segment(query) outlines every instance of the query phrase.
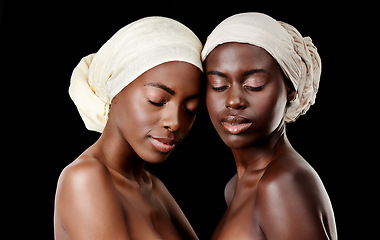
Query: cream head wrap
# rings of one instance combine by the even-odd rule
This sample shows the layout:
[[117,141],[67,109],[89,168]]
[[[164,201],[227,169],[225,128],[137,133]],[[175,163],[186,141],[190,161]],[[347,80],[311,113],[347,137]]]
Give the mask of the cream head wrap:
[[290,106],[287,110],[285,117],[285,122],[294,122],[301,114],[305,114],[311,105],[314,104],[319,85],[321,70],[321,60],[315,46],[314,46],[310,37],[302,37],[300,33],[292,26],[286,23],[278,21],[264,14],[252,12],[253,13],[245,13],[234,15],[226,19],[217,26],[208,37],[202,52],[202,60],[205,60],[210,52],[216,47],[221,44],[229,42],[248,43],[262,48],[268,52],[278,63],[282,69],[285,75],[292,83],[297,93],[296,98],[290,102]]
[[202,70],[202,63],[200,57],[202,46],[201,42],[193,32],[182,24],[172,19],[161,17],[147,17],[134,22],[122,28],[105,43],[96,54],[91,54],[83,58],[73,71],[69,91],[70,96],[74,102],[87,128],[98,132],[102,132],[108,119],[109,106],[113,98],[125,87],[139,76],[148,70],[162,63],[173,61],[181,61],[190,63]]

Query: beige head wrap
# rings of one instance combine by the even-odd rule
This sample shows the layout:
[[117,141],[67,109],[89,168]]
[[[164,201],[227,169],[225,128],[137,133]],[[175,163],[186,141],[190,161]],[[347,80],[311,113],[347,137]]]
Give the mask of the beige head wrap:
[[120,30],[105,43],[96,54],[91,54],[81,60],[73,72],[69,89],[69,93],[77,108],[87,128],[95,131],[102,132],[108,119],[109,106],[113,98],[125,87],[135,79],[146,71],[160,64],[171,61],[181,61],[190,63],[202,70],[202,66],[200,55],[202,44],[194,33],[184,25],[172,19],[161,17],[147,17],[134,22],[124,27]]
[[291,82],[297,92],[296,98],[290,104],[285,117],[285,122],[294,122],[301,114],[305,114],[311,105],[314,104],[319,85],[321,70],[321,60],[315,46],[314,46],[310,37],[303,38],[299,32],[292,26],[286,23],[278,21],[264,14],[251,12],[239,14],[229,17],[219,24],[208,37],[202,53],[202,60],[204,61],[210,52],[219,45],[224,43],[231,42],[248,43],[265,49],[278,63],[286,76]]

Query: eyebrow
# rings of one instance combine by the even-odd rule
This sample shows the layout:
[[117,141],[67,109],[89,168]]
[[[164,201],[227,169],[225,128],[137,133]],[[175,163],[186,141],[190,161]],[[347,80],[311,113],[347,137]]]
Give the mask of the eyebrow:
[[253,74],[261,72],[262,73],[269,73],[264,69],[253,69],[249,70],[243,73],[243,76],[246,77]]
[[[264,69],[250,69],[252,70],[245,71],[243,74],[244,77],[246,77],[253,74],[261,72],[264,73],[269,73]],[[215,75],[220,76],[224,78],[228,78],[229,77],[225,74],[221,72],[213,70],[214,71],[211,71],[207,72],[207,75]]]
[[170,88],[167,86],[163,84],[157,83],[148,83],[143,86],[150,86],[162,89],[164,90],[173,96],[175,95],[175,91]]
[[206,75],[216,75],[220,76],[224,78],[228,78],[229,77],[225,74],[221,72],[217,71],[210,71],[206,73],[208,74]]

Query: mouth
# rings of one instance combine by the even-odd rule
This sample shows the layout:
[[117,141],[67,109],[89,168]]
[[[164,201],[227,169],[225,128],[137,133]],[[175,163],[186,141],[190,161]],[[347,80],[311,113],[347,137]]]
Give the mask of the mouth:
[[178,141],[174,139],[164,138],[158,138],[150,136],[148,137],[150,141],[157,150],[163,153],[167,153],[173,150],[178,143]]
[[247,130],[252,124],[252,122],[248,119],[244,117],[240,116],[230,115],[223,118],[222,117],[221,123],[225,130],[231,134],[235,135],[240,134]]

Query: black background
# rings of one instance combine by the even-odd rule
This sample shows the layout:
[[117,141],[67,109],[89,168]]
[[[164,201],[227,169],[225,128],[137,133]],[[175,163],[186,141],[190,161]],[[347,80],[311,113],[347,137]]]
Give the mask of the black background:
[[[377,7],[364,4],[354,5],[312,2],[228,1],[176,1],[168,2],[95,1],[70,3],[66,1],[3,1],[0,42],[2,96],[1,115],[3,123],[2,135],[5,143],[2,147],[2,196],[6,229],[11,239],[53,239],[53,223],[54,197],[57,180],[62,169],[99,138],[99,133],[87,131],[67,92],[72,71],[82,57],[95,52],[119,29],[131,22],[147,16],[165,16],[180,21],[194,31],[204,44],[208,34],[223,20],[236,13],[255,11],[262,12],[296,27],[303,36],[310,36],[317,47],[322,60],[322,73],[320,86],[315,105],[295,122],[287,125],[287,134],[293,146],[316,170],[324,183],[333,204],[339,239],[364,239],[371,229],[370,220],[364,215],[374,212],[374,208],[368,208],[377,191],[374,185],[376,176],[369,171],[375,168],[378,155],[370,155],[370,150],[375,148],[378,143],[375,124],[378,110],[375,106],[377,95],[370,92],[377,89],[377,68],[369,65],[377,62],[369,57],[376,49],[375,15],[370,15],[370,10]],[[226,209],[223,193],[225,184],[236,172],[231,152],[221,141],[210,123],[206,109],[202,105],[192,131],[181,145],[170,156],[165,163],[155,165],[147,164],[146,168],[162,180],[179,204],[200,238],[208,239]]]

